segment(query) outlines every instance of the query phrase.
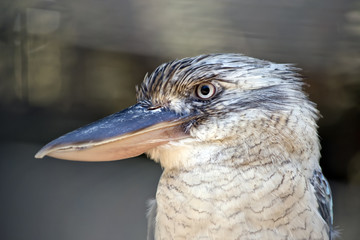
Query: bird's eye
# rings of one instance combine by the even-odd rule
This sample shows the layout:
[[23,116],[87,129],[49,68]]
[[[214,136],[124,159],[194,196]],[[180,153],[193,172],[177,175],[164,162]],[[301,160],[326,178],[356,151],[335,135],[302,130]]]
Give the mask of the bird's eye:
[[203,83],[199,85],[198,85],[196,89],[196,95],[201,99],[205,100],[209,99],[216,94],[216,90],[215,86],[210,83]]

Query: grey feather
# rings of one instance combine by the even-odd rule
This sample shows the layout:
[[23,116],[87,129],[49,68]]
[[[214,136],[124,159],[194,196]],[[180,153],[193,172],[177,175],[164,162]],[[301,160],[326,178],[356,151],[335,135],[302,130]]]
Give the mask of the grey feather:
[[157,203],[155,199],[150,199],[148,202],[148,214],[147,212],[148,223],[147,236],[147,240],[154,240],[155,238],[155,223],[156,219]]
[[327,224],[329,228],[329,236],[330,240],[334,238],[331,237],[335,235],[333,231],[333,219],[332,204],[333,206],[332,199],[332,195],[331,191],[330,186],[327,180],[324,176],[321,171],[317,170],[315,170],[313,176],[311,180],[311,184],[313,185],[315,191],[315,195],[317,199],[318,205],[318,209],[322,217],[325,221]]

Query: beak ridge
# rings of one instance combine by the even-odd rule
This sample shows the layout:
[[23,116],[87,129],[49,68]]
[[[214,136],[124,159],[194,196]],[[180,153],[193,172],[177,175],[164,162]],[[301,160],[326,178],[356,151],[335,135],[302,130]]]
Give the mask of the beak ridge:
[[141,154],[150,149],[168,142],[185,138],[190,136],[182,130],[181,124],[190,118],[190,114],[180,115],[173,111],[166,108],[147,108],[138,103],[124,110],[111,115],[85,126],[75,130],[52,141],[43,147],[34,157],[41,158],[47,155],[57,158],[70,160],[85,161],[109,161],[133,157]]

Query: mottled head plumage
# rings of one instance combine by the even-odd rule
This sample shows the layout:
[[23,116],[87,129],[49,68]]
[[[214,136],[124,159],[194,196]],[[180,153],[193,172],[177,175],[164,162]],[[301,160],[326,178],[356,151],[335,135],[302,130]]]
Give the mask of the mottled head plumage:
[[[251,141],[252,135],[248,136],[242,132],[249,128],[256,138],[268,136],[275,143],[263,152],[265,156],[276,145],[280,155],[285,151],[288,155],[281,156],[285,159],[294,152],[298,154],[305,151],[305,141],[319,147],[316,133],[318,113],[314,105],[302,90],[303,84],[297,68],[289,64],[279,64],[264,60],[249,57],[239,54],[210,54],[173,61],[161,65],[152,73],[146,76],[142,84],[137,90],[138,101],[149,107],[163,107],[168,108],[180,114],[185,113],[194,113],[195,118],[183,124],[183,129],[190,134],[192,138],[183,142],[170,143],[172,152],[167,152],[168,146],[163,146],[151,150],[147,153],[153,158],[160,161],[163,166],[169,164],[174,168],[187,163],[183,159],[175,160],[179,157],[173,155],[176,151],[174,145],[183,147],[190,146],[212,144],[220,141],[224,144],[242,146],[245,151],[252,151],[246,144]],[[211,83],[216,89],[216,93],[209,99],[201,99],[196,94],[197,87],[204,83]],[[300,134],[301,128],[315,138],[310,139]],[[245,162],[248,155],[241,156]],[[182,149],[182,155],[188,152]],[[318,157],[319,153],[315,153],[314,158]],[[173,159],[165,164],[166,159]],[[317,152],[317,148],[311,152]]]
[[[298,69],[289,64],[278,64],[245,56],[240,54],[210,54],[173,61],[163,64],[157,68],[150,75],[146,75],[144,81],[137,89],[137,97],[138,101],[154,106],[161,106],[168,107],[173,106],[175,111],[189,111],[193,110],[217,113],[216,109],[222,109],[218,112],[224,115],[225,111],[239,111],[249,109],[261,108],[273,111],[282,109],[291,108],[293,104],[305,103],[315,119],[317,114],[313,104],[307,100],[307,96],[302,91],[303,83],[298,73]],[[205,82],[209,82],[215,84],[217,88],[217,93],[212,99],[205,101],[198,99],[194,93],[197,85]],[[177,104],[170,104],[175,101]]]
[[163,64],[157,68],[155,70],[151,75],[146,75],[144,80],[140,87],[137,90],[137,97],[138,101],[149,101],[153,104],[166,104],[170,97],[189,97],[189,91],[196,85],[206,81],[210,81],[217,78],[217,74],[213,70],[217,69],[214,63],[206,64],[203,60],[209,57],[211,55],[204,55],[193,58],[187,58],[173,61]]

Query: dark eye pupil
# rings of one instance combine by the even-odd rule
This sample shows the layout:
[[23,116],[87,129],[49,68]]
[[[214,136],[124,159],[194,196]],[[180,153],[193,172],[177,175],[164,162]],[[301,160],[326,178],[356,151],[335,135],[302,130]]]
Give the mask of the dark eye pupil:
[[200,89],[201,93],[201,94],[206,95],[208,95],[210,91],[210,90],[209,86],[205,85],[200,87],[202,88]]

